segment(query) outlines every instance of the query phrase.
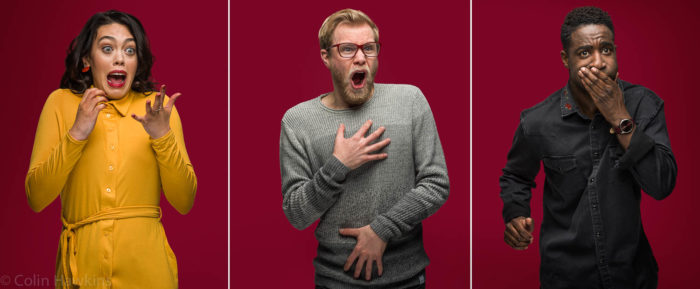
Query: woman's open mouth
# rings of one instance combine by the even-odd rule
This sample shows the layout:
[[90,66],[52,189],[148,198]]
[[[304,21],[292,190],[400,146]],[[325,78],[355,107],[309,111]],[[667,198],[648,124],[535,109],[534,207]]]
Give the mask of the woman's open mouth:
[[110,72],[107,76],[107,82],[110,87],[116,88],[120,88],[124,86],[126,78],[126,72],[122,70],[115,70]]
[[364,87],[365,85],[367,72],[363,70],[359,70],[361,71],[356,71],[352,73],[351,78],[351,84],[354,89],[360,89]]

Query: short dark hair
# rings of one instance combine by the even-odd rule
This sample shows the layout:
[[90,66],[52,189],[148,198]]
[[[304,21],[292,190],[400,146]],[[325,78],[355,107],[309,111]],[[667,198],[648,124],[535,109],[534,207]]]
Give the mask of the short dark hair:
[[155,84],[151,77],[151,70],[153,63],[153,56],[150,50],[150,46],[143,26],[137,18],[127,13],[114,10],[97,13],[90,18],[82,29],[80,33],[76,38],[72,40],[67,50],[67,56],[65,60],[66,69],[62,77],[60,84],[60,88],[68,88],[74,93],[81,94],[93,84],[92,72],[82,72],[83,65],[82,58],[89,55],[98,30],[100,26],[116,23],[121,24],[127,27],[134,38],[136,46],[137,62],[137,69],[131,89],[138,92],[143,92],[154,91]]
[[591,6],[587,6],[585,7],[579,7],[574,9],[567,14],[561,29],[561,40],[564,51],[567,52],[569,48],[571,39],[571,35],[580,25],[595,24],[601,24],[607,26],[613,34],[613,41],[614,39],[614,27],[611,19],[608,13],[597,7]]

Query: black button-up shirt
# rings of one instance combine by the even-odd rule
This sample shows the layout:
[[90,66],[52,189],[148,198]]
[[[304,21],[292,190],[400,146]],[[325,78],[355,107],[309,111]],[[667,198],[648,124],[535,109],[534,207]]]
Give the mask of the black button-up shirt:
[[677,166],[671,150],[666,127],[662,100],[652,91],[644,87],[620,81],[626,107],[637,126],[627,150],[623,149],[615,136],[609,133],[611,125],[597,112],[592,119],[581,113],[567,85],[537,105],[522,112],[520,124],[516,132],[500,182],[502,199],[504,203],[503,216],[506,222],[518,216],[530,216],[531,191],[542,161],[545,173],[543,217],[540,234],[541,267],[540,278],[542,288],[656,288],[658,267],[642,227],[640,212],[641,190],[656,199],[662,199],[670,194],[675,184]]

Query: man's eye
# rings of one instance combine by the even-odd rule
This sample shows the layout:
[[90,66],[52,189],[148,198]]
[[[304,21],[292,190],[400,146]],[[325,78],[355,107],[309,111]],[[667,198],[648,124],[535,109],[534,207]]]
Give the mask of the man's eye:
[[581,51],[579,54],[580,56],[585,57],[589,56],[589,52],[584,50],[585,51]]
[[342,52],[353,52],[355,49],[355,47],[347,46],[341,46],[340,48]]
[[610,48],[603,48],[602,51],[602,53],[607,54],[608,54],[612,51],[611,50]]
[[113,49],[111,46],[104,46],[103,48],[102,46],[102,51],[106,53],[111,53]]

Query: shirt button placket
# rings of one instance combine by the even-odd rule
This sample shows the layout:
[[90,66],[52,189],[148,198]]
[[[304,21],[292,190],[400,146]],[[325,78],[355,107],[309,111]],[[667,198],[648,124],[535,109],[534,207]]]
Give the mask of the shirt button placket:
[[[115,108],[110,103],[104,110],[104,118],[101,119],[105,129],[105,134],[106,156],[105,163],[101,164],[104,173],[106,182],[102,190],[102,209],[112,208],[116,207],[116,194],[118,187],[116,181],[116,177],[118,161],[118,133],[119,117]],[[102,251],[102,256],[103,261],[102,265],[104,277],[108,280],[111,276],[112,272],[111,264],[114,245],[112,232],[114,227],[114,220],[108,220],[103,222],[104,224],[102,242],[103,246]]]

